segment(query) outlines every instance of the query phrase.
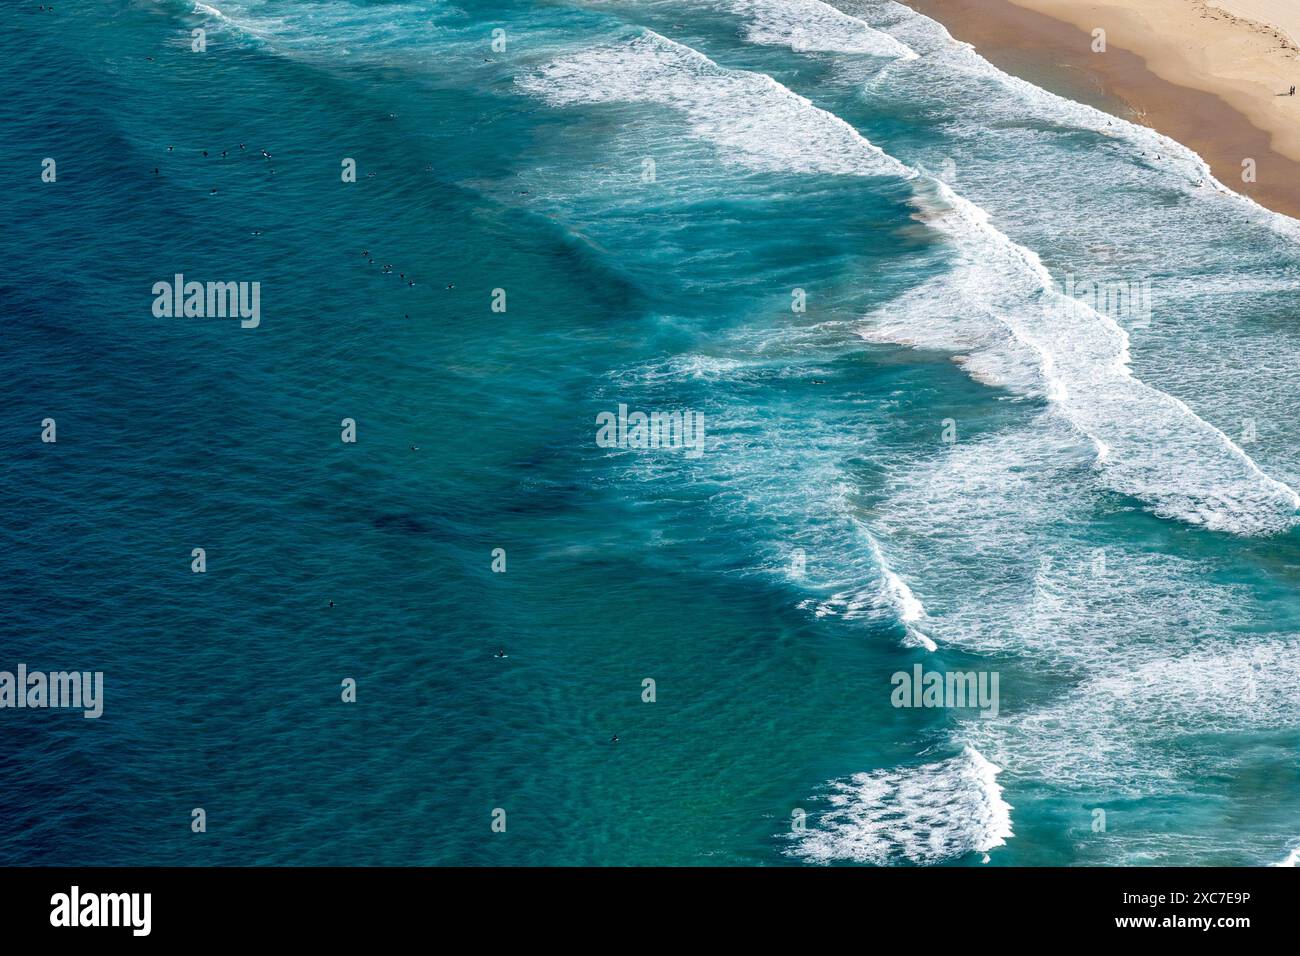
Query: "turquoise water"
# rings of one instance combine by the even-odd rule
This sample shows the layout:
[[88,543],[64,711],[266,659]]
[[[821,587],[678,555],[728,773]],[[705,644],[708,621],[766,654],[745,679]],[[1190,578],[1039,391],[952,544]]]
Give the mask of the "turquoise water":
[[[1300,226],[1233,195],[1176,143],[1004,76],[929,20],[891,2],[412,3],[282,0],[62,4],[13,12],[3,43],[5,396],[0,668],[103,670],[105,714],[0,710],[0,864],[1268,864],[1285,860],[1300,837],[1297,686],[1300,664],[1296,324]],[[153,316],[151,287],[179,272],[190,279],[261,282],[261,323]],[[999,674],[999,712],[893,706],[891,676],[914,667]],[[704,451],[600,447],[596,418],[619,407],[703,414]],[[1150,290],[1149,316],[1062,299],[1080,281],[1126,282]],[[42,419],[56,419],[58,443],[40,442]],[[357,443],[339,440],[343,418],[357,421]]]

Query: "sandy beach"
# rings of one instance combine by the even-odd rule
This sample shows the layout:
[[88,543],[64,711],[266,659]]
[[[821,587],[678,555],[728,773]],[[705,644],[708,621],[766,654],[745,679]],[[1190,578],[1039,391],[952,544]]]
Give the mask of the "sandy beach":
[[[972,43],[997,66],[1062,94],[1082,99],[1158,130],[1200,152],[1222,183],[1274,209],[1300,218],[1300,95],[1288,96],[1291,86],[1300,86],[1300,7],[1287,0],[1026,0],[907,0],[908,4],[944,23],[956,38]],[[1095,30],[1105,30],[1106,51],[1095,52]],[[1243,162],[1254,159],[1255,182],[1243,176]]]

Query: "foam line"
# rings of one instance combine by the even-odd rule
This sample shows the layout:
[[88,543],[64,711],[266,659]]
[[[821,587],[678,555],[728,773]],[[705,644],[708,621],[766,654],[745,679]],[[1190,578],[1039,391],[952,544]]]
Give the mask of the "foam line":
[[936,178],[903,164],[867,140],[854,127],[763,74],[724,69],[700,53],[646,29],[629,40],[599,46],[557,59],[517,82],[522,89],[558,106],[607,102],[660,104],[685,114],[694,135],[718,146],[722,160],[765,172],[899,177],[913,184],[917,217],[948,237],[958,255],[950,273],[873,315],[868,337],[969,353],[965,365],[976,378],[1044,398],[1097,448],[1097,474],[1110,489],[1144,500],[1159,515],[1239,535],[1279,534],[1295,523],[1300,494],[1264,473],[1227,435],[1195,414],[1184,402],[1136,379],[1129,368],[1128,336],[1112,319],[1059,291],[1038,256],[996,229],[987,213]]

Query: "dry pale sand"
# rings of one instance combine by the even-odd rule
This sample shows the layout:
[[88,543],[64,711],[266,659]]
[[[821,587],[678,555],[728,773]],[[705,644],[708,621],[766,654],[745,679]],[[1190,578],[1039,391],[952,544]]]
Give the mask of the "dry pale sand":
[[1293,0],[1209,0],[1211,6],[1217,7],[1235,16],[1255,21],[1258,25],[1270,25],[1284,33],[1294,43],[1300,43],[1300,5]]
[[[1285,95],[1300,81],[1300,0],[903,0],[945,24],[956,37],[969,42],[1000,67],[1074,98],[1081,87],[1098,90],[1091,102],[1162,131],[1199,152],[1224,184],[1278,211],[1300,218],[1300,96]],[[1094,52],[1094,30],[1105,30],[1106,52]],[[1243,180],[1243,160],[1254,160],[1256,182]]]

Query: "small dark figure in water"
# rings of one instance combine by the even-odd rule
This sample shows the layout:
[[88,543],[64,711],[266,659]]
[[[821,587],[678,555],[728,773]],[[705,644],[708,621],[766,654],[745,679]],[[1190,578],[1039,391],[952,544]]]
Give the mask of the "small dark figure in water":
[[335,602],[331,599],[328,603],[328,608],[332,608],[335,606]]
[[611,743],[615,743],[619,742],[619,738],[617,734],[616,734],[611,737]]
[[503,648],[494,654],[494,658],[501,659],[507,658],[508,656]]

